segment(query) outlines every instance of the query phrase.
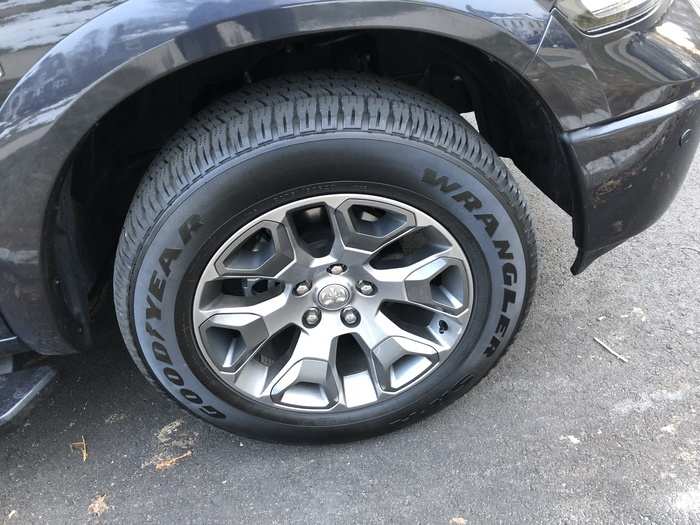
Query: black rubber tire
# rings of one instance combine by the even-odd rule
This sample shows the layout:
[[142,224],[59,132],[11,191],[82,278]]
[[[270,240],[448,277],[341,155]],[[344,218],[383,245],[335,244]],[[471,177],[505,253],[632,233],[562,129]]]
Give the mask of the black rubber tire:
[[[196,115],[165,147],[152,164],[135,195],[122,232],[115,263],[114,294],[119,325],[131,355],[145,376],[173,399],[199,417],[234,433],[272,441],[347,440],[397,429],[443,407],[469,390],[502,356],[522,325],[534,290],[537,272],[535,239],[523,196],[500,158],[465,120],[440,102],[413,89],[388,80],[355,73],[311,73],[256,83],[220,100]],[[232,233],[257,216],[274,207],[304,197],[339,192],[380,194],[404,201],[436,217],[457,238],[469,258],[477,290],[469,327],[446,363],[415,386],[389,401],[343,413],[311,415],[268,407],[244,398],[219,382],[199,354],[192,332],[190,311],[194,289],[203,265]]]

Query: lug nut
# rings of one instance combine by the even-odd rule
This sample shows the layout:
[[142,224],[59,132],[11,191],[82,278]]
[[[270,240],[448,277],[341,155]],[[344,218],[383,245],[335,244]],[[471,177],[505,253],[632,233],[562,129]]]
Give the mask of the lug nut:
[[311,288],[311,284],[307,281],[303,281],[303,282],[298,283],[295,287],[294,291],[295,295],[300,296],[304,295],[309,292]]
[[347,269],[346,265],[340,264],[334,264],[330,266],[329,266],[327,270],[330,274],[335,275],[340,275],[345,272]]
[[357,288],[360,293],[366,296],[370,296],[374,294],[376,290],[375,286],[371,282],[362,280],[357,283]]
[[320,310],[316,308],[313,308],[306,311],[303,316],[303,322],[306,327],[312,328],[318,325],[321,319],[321,314]]
[[343,309],[341,313],[341,318],[344,324],[350,327],[356,326],[360,320],[360,314],[355,309],[351,307],[346,307],[348,308]]

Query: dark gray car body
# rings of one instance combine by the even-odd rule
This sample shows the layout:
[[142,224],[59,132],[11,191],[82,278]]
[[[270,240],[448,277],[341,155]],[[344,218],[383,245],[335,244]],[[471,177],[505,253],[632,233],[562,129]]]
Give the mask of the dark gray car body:
[[447,0],[424,2],[401,0],[335,1],[259,0],[249,1],[139,0],[107,1],[71,0],[6,0],[0,7],[0,207],[0,310],[8,325],[0,329],[13,334],[40,353],[57,354],[73,351],[60,299],[61,289],[46,261],[47,225],[62,167],[85,135],[112,107],[150,83],[183,67],[243,47],[296,35],[358,29],[401,29],[438,35],[469,44],[508,67],[537,93],[559,127],[559,139],[569,161],[568,173],[575,198],[573,209],[574,235],[580,252],[573,271],[579,272],[594,259],[654,222],[666,209],[682,182],[698,141],[698,95],[700,88],[700,14],[693,0],[663,0],[655,10],[635,22],[597,36],[586,36],[570,25],[549,0],[461,1]]

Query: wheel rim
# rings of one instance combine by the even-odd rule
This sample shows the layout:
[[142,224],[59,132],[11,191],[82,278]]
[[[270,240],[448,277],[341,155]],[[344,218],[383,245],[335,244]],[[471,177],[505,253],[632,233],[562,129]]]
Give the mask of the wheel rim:
[[446,361],[466,329],[472,311],[473,279],[467,258],[457,240],[435,219],[412,206],[387,198],[361,194],[331,194],[301,200],[270,210],[233,234],[208,262],[197,285],[193,307],[193,320],[198,348],[213,372],[231,389],[259,403],[296,411],[343,411],[382,402],[414,387]]

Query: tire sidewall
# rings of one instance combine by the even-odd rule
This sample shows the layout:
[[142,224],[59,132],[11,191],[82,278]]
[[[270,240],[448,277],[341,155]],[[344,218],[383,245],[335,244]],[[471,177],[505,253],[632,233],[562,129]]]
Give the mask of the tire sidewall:
[[[225,162],[208,172],[172,202],[150,229],[134,261],[128,294],[131,334],[137,350],[152,375],[175,400],[205,420],[238,433],[274,439],[288,439],[371,434],[397,426],[439,406],[485,374],[506,347],[520,319],[527,295],[528,263],[522,228],[492,182],[476,167],[430,145],[396,137],[362,133],[338,132],[322,136],[309,136],[277,142]],[[458,239],[469,259],[475,283],[475,303],[468,329],[445,363],[420,382],[391,401],[331,416],[274,409],[231,393],[207,367],[197,349],[191,326],[192,295],[208,257],[236,230],[270,209],[303,198],[332,193],[365,193],[386,196],[414,206],[436,218]]]

